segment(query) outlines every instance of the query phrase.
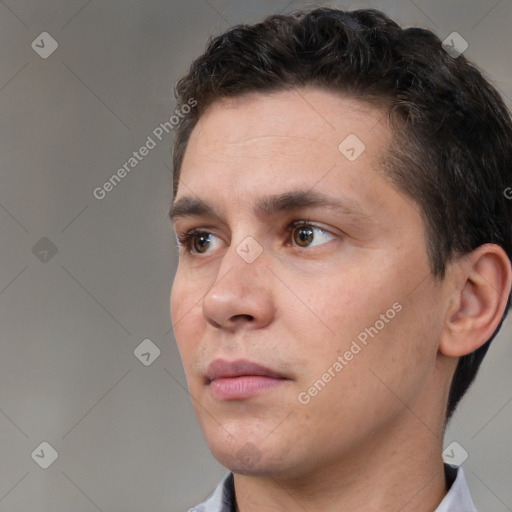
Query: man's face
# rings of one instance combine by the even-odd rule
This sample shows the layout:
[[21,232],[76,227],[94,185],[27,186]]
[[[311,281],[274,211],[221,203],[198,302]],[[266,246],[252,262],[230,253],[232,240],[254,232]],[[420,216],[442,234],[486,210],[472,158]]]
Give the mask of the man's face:
[[[414,436],[436,436],[444,376],[439,377],[438,348],[445,308],[442,285],[431,276],[426,250],[424,226],[418,206],[384,180],[381,162],[392,137],[383,112],[364,103],[315,88],[267,94],[256,93],[212,104],[193,130],[183,162],[176,203],[185,198],[206,203],[214,213],[196,209],[174,219],[178,238],[193,229],[206,233],[191,240],[191,251],[182,246],[171,296],[171,316],[195,411],[212,453],[225,466],[238,473],[296,476],[358,456],[373,442],[375,451],[382,441],[415,428]],[[271,369],[276,380],[243,364],[232,367],[219,365],[229,373],[212,375],[208,367],[216,359],[226,363],[249,361]],[[408,449],[396,443],[390,449]]]

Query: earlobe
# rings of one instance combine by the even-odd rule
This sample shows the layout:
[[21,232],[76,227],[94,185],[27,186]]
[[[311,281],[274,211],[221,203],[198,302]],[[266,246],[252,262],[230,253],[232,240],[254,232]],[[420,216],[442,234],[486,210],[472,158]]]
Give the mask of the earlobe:
[[453,270],[452,277],[455,283],[452,299],[452,309],[448,311],[445,329],[439,348],[443,354],[452,357],[459,357],[473,352],[485,343],[492,335],[499,324],[504,312],[511,287],[512,273],[510,261],[506,253],[500,246],[493,244],[486,244],[479,247],[470,253],[463,256],[453,264]]

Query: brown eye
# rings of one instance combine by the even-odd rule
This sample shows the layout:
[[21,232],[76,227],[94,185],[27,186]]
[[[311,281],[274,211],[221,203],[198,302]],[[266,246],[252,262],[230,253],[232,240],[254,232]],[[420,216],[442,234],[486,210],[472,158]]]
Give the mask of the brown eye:
[[208,248],[208,246],[210,242],[210,234],[199,234],[194,237],[194,239],[192,245],[194,250],[198,253],[205,253]]
[[180,253],[184,252],[191,255],[197,255],[209,254],[222,245],[222,240],[211,232],[195,229],[194,229],[187,232],[181,236],[177,235],[178,243],[180,247]]
[[311,248],[319,245],[323,245],[337,237],[329,232],[319,227],[304,220],[294,223],[290,227],[290,235],[293,240],[292,244],[296,247],[305,248]]
[[314,237],[314,232],[311,226],[306,225],[302,225],[294,228],[292,235],[294,241],[298,246],[302,247],[306,247],[313,241]]

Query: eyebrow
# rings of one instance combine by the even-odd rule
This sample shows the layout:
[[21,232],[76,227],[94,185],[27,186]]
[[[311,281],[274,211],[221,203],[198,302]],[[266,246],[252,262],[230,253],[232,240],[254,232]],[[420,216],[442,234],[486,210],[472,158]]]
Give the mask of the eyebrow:
[[[269,217],[277,213],[309,208],[320,207],[330,209],[355,217],[367,222],[371,220],[358,203],[350,198],[334,198],[317,191],[309,190],[293,190],[280,194],[266,196],[258,199],[252,209],[253,213],[259,217]],[[214,207],[198,197],[187,196],[174,202],[171,206],[169,215],[173,223],[179,218],[195,216],[206,216],[220,218],[220,214],[216,212]]]

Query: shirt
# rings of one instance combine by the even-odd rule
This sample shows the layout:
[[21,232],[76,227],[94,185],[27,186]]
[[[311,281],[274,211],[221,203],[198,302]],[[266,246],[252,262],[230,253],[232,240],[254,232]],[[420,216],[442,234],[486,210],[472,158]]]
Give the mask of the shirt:
[[[445,464],[445,474],[447,483],[449,490],[435,512],[477,512],[472,500],[464,475],[462,468],[456,466]],[[234,481],[233,474],[229,473],[219,484],[211,496],[205,501],[189,509],[189,512],[235,512],[235,502]]]

